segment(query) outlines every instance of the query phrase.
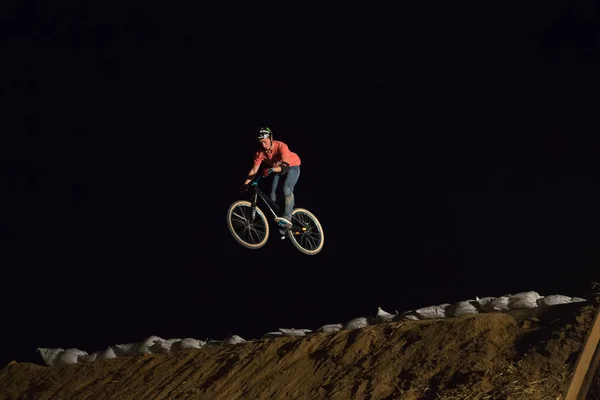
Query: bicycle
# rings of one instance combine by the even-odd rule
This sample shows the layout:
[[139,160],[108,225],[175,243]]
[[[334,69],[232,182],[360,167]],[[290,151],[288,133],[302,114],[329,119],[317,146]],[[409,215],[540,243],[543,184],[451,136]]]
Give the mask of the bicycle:
[[[271,212],[273,220],[278,217],[279,206],[257,186],[262,176],[257,174],[247,186],[251,191],[251,200],[237,200],[230,205],[227,214],[227,225],[234,239],[243,246],[250,249],[259,249],[265,245],[270,235],[270,228],[266,215],[258,205],[258,199],[262,201]],[[324,234],[322,226],[316,216],[305,208],[295,208],[292,212],[292,226],[288,228],[278,227],[282,233],[281,239],[289,237],[292,243],[298,250],[307,255],[316,255],[322,250],[324,242]]]

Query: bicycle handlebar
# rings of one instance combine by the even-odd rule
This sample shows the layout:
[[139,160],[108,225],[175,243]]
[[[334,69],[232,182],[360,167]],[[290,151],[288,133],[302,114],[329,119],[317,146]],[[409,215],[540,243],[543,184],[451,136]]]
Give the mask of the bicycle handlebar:
[[265,177],[259,172],[257,172],[251,179],[249,183],[248,181],[247,187],[256,187],[261,179]]
[[257,172],[253,178],[251,180],[248,185],[251,186],[256,186],[259,180],[265,177],[265,176],[260,173],[261,172]]
[[263,178],[263,176],[258,173],[252,179],[249,183],[249,186],[256,186],[261,178]]

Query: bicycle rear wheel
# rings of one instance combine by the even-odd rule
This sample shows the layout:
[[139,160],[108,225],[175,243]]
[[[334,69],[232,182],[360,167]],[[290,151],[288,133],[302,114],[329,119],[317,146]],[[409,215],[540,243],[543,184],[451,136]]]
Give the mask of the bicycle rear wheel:
[[256,249],[260,248],[266,244],[269,234],[269,227],[268,222],[264,214],[260,208],[256,205],[254,218],[252,215],[251,201],[240,200],[231,204],[227,213],[227,224],[230,231],[235,240],[243,246],[250,249]]
[[290,239],[296,248],[303,253],[309,255],[314,255],[318,253],[322,250],[324,243],[324,234],[322,226],[316,216],[308,210],[301,208],[295,208],[292,213],[292,227],[287,231]]

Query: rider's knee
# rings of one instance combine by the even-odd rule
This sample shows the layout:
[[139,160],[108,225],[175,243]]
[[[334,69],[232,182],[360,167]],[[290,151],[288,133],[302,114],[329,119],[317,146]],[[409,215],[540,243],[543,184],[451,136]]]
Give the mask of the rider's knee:
[[287,197],[293,196],[293,190],[292,188],[288,186],[284,186],[283,189],[284,196]]

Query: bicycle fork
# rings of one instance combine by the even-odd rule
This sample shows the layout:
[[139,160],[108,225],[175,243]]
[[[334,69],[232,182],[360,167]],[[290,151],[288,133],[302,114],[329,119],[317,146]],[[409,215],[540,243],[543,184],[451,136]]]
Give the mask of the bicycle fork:
[[[255,191],[254,195],[252,196],[251,205],[251,218],[253,222],[255,220],[256,212],[256,207],[258,200],[258,192]],[[273,211],[271,207],[268,206],[268,201],[267,203],[267,207],[271,212],[276,219],[277,215],[274,211]],[[280,231],[280,233],[282,233],[281,239],[285,239],[286,237],[287,236]]]
[[256,210],[257,200],[258,194],[259,193],[255,192],[251,202],[251,218],[253,222],[255,220]]

